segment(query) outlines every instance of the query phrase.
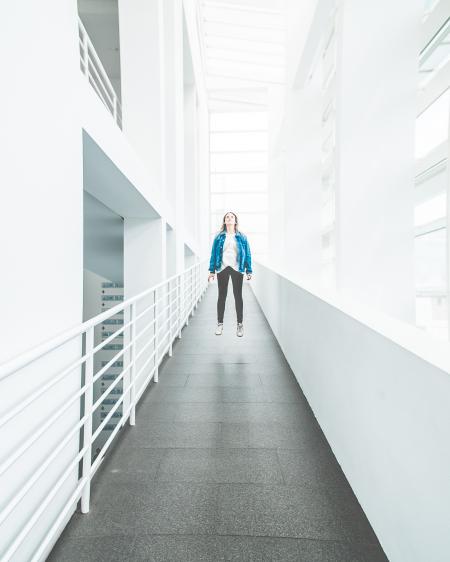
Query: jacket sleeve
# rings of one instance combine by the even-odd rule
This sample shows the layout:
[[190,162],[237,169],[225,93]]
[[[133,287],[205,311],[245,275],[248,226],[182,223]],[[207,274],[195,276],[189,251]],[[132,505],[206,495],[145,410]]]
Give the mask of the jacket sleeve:
[[246,259],[244,265],[246,269],[247,274],[251,274],[252,272],[251,255],[250,246],[248,242],[248,241],[247,237],[245,240],[246,252]]
[[213,273],[215,272],[215,252],[217,240],[216,237],[213,242],[210,260],[209,269],[210,272]]

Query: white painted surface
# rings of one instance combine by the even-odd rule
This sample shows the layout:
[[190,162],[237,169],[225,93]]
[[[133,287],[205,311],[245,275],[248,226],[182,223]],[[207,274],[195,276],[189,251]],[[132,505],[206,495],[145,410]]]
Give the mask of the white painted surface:
[[287,278],[261,264],[256,264],[252,287],[275,335],[334,453],[391,562],[446,562],[450,548],[448,525],[450,518],[450,488],[448,484],[450,465],[450,451],[447,445],[450,437],[450,352],[447,346],[430,338],[407,324],[380,314],[373,314],[357,305],[327,299],[301,287]]
[[337,76],[337,143],[338,151],[337,210],[337,289],[362,302],[371,302],[373,306],[395,317],[414,323],[413,218],[414,134],[418,80],[417,73],[417,61],[423,0],[402,0],[394,3],[384,0],[378,2],[349,0],[343,3],[338,11],[339,42]]
[[115,283],[123,283],[123,272],[124,232],[123,219],[85,191],[84,196],[84,268],[101,276],[103,280],[108,280]]
[[[1,289],[3,299],[0,361],[5,361],[81,322],[83,277],[82,250],[82,143],[78,101],[79,54],[76,3],[50,0],[44,4],[26,0],[3,7],[0,25],[0,43],[5,86],[0,94],[3,111],[0,133],[2,202],[1,238],[2,242],[2,266]],[[62,419],[0,478],[0,503],[3,507],[36,470],[79,417],[79,409],[77,405],[67,411]],[[13,422],[2,428],[0,435],[2,461],[80,386],[80,374],[77,369],[45,399],[40,399]],[[74,341],[29,369],[25,369],[0,384],[3,412],[66,366],[80,354],[80,342]],[[78,452],[78,436],[65,449],[51,468],[0,528],[0,557],[24,524],[47,495],[68,462]],[[19,562],[28,560],[56,517],[57,511],[74,488],[77,472],[75,468],[53,502],[12,559]]]
[[163,62],[162,43],[159,35],[161,31],[159,25],[161,4],[159,0],[119,0],[120,57],[122,88],[123,131],[146,166],[150,164],[161,196],[162,167],[161,90],[161,70]]

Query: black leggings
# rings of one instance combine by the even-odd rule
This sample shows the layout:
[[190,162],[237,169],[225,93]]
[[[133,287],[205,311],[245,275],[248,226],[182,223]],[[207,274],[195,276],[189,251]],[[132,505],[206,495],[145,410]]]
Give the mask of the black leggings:
[[242,296],[243,280],[244,274],[237,271],[230,266],[227,266],[224,270],[217,274],[218,286],[218,290],[217,313],[218,323],[223,323],[223,320],[229,280],[230,275],[232,280],[236,311],[238,324],[243,322],[243,300]]

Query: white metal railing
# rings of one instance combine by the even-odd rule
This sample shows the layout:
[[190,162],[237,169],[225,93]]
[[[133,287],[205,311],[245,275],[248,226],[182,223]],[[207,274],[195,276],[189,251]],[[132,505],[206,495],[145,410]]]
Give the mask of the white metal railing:
[[[67,479],[78,468],[78,480],[74,490],[32,557],[32,561],[40,560],[66,517],[81,498],[81,513],[89,512],[91,480],[115,436],[128,419],[131,426],[135,425],[136,405],[151,380],[158,383],[158,368],[165,355],[171,356],[174,339],[181,338],[182,328],[187,324],[207,288],[206,262],[199,262],[181,273],[172,277],[132,298],[128,299],[78,326],[24,354],[0,367],[0,382],[19,374],[20,369],[32,366],[39,360],[74,339],[82,336],[84,352],[68,367],[8,409],[0,419],[0,428],[24,411],[71,373],[80,372],[80,388],[43,423],[31,431],[16,449],[5,458],[0,459],[0,476],[15,464],[25,452],[51,429],[71,406],[79,404],[81,414],[78,420],[20,489],[9,499],[0,512],[0,525],[11,515],[25,496],[39,485],[40,478],[58,457],[69,442],[80,435],[79,450],[61,472],[51,491],[33,513],[28,514],[25,523],[6,550],[2,562],[11,560]],[[95,373],[94,355],[121,334],[124,338],[123,348],[105,365]],[[123,386],[122,394],[97,428],[93,430],[93,415],[105,398],[121,382]],[[122,371],[94,403],[94,384],[120,358],[124,358]],[[108,319],[120,313],[124,315],[123,325],[99,344],[95,346],[94,329]],[[94,460],[93,453],[93,443],[120,406],[123,414]],[[81,375],[84,366],[84,381]]]
[[83,73],[104,104],[113,116],[115,121],[120,128],[122,128],[122,111],[119,99],[87,33],[87,32],[80,18],[78,18],[80,53],[80,67]]

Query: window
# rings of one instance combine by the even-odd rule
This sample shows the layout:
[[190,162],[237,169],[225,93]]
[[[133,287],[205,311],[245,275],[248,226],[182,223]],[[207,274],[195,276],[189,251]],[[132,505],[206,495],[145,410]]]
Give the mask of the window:
[[228,210],[237,214],[241,230],[248,236],[253,256],[257,259],[267,254],[268,209],[267,176],[268,142],[267,125],[267,113],[258,111],[212,113],[210,119],[210,151],[211,193],[211,236],[216,234],[222,223],[223,216]]
[[418,117],[416,123],[416,158],[422,158],[428,154],[432,149],[447,141],[448,137],[450,98],[450,89],[448,89],[443,93],[424,111]]

